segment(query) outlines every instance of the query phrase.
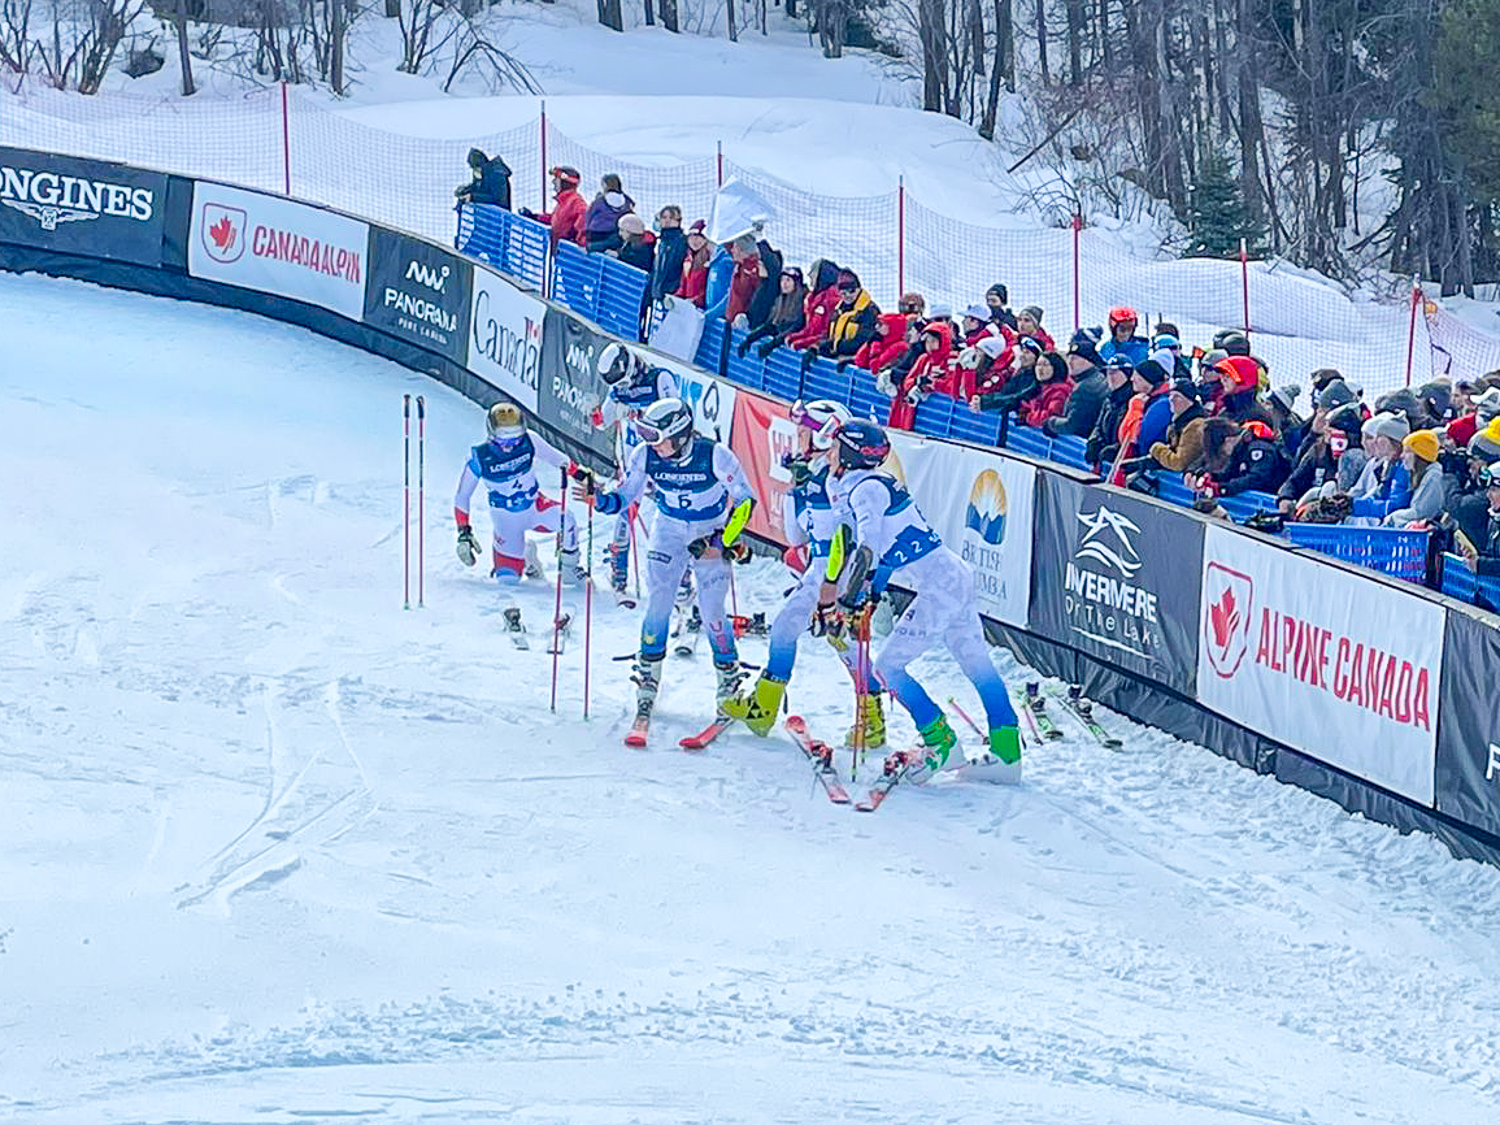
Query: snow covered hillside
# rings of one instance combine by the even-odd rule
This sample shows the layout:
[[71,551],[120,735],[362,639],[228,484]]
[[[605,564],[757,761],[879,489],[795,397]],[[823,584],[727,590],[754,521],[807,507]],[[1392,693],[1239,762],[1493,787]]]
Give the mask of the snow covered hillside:
[[[7,550],[0,553],[0,998],[0,1120],[63,1125],[129,1121],[630,1122],[1024,1122],[1028,1125],[1236,1125],[1246,1121],[1480,1125],[1500,1103],[1500,991],[1485,955],[1500,924],[1500,873],[1344,814],[1336,806],[1105,714],[1125,749],[1108,753],[1079,729],[1030,755],[1020,789],[953,783],[898,790],[873,817],[829,805],[789,742],[732,734],[698,757],[674,747],[711,707],[712,677],[702,658],[669,660],[652,750],[621,748],[632,692],[614,655],[634,648],[636,615],[602,607],[593,634],[593,718],[581,720],[582,638],[565,654],[559,715],[548,715],[549,658],[500,639],[497,590],[453,559],[447,494],[483,421],[477,406],[386,362],[251,316],[34,277],[0,276],[0,328],[14,361],[0,370],[0,492]],[[403,612],[400,599],[401,393],[427,395],[427,610]],[[817,732],[836,738],[849,710],[846,681],[832,655],[807,641],[792,695]],[[785,573],[768,561],[741,572],[741,611],[774,607]],[[921,663],[938,697],[969,692],[945,661]],[[546,617],[551,588],[526,591],[532,620]],[[996,653],[1013,685],[1027,672]]]

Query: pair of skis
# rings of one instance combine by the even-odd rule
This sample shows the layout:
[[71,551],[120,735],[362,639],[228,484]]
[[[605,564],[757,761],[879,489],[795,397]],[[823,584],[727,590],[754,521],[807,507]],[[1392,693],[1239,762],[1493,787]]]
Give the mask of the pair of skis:
[[[735,721],[727,718],[717,718],[700,732],[685,736],[679,740],[680,748],[688,752],[700,752],[704,750]],[[628,748],[641,749],[646,747],[649,734],[650,717],[637,715],[624,739],[624,743]]]
[[[1083,696],[1081,685],[1069,685],[1064,693],[1051,693],[1080,723],[1088,733],[1107,749],[1118,750],[1123,746],[1122,740],[1109,734],[1093,714],[1091,702]],[[1026,684],[1017,701],[1038,740],[1053,740],[1062,738],[1065,734],[1053,721],[1046,709],[1047,697],[1042,694],[1039,681],[1031,681]]]
[[[511,606],[502,611],[506,633],[515,647],[520,650],[529,650],[530,646],[529,635],[519,607]],[[570,634],[573,617],[572,611],[564,610],[556,620],[552,632],[555,639],[555,646],[551,641],[546,651],[548,655],[562,655],[565,650],[566,642]]]
[[833,748],[825,742],[812,737],[802,716],[792,715],[784,721],[785,728],[813,767],[814,774],[832,803],[838,805],[852,805],[857,812],[873,813],[897,785],[905,778],[910,766],[884,772],[871,786],[863,799],[854,803],[833,765]]

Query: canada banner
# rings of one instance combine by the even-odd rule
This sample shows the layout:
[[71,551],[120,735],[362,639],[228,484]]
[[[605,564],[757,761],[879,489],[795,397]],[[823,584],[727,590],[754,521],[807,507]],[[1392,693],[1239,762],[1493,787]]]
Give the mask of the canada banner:
[[1444,609],[1435,602],[1241,533],[1211,526],[1205,534],[1198,699],[1219,714],[1304,754],[1430,808],[1433,803],[1438,709],[1443,660]]
[[743,389],[737,391],[732,421],[731,448],[740,460],[757,500],[748,528],[750,533],[784,546],[789,542],[784,520],[784,500],[791,486],[790,472],[782,465],[783,456],[795,451],[796,433],[785,405]]
[[297,300],[332,311],[354,321],[361,320],[365,310],[366,260],[369,237],[367,224],[330,211],[277,197],[203,181],[194,182],[192,221],[188,244],[188,268],[191,276]]
[[516,288],[514,284],[488,267],[475,263],[472,284],[472,306],[469,318],[468,369],[529,412],[536,413],[539,407],[543,333],[547,308],[542,301]]

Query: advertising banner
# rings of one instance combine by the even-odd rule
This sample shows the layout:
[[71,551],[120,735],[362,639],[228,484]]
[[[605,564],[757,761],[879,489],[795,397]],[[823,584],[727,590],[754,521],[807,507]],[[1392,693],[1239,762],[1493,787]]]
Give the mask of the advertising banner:
[[604,401],[608,388],[597,373],[597,356],[611,341],[610,337],[562,311],[549,308],[545,312],[537,413],[542,420],[604,459],[615,460],[614,430],[602,430],[593,424],[591,417]]
[[0,240],[63,253],[74,253],[153,266],[160,266],[167,180],[164,174],[137,170],[116,164],[0,146]]
[[542,341],[546,307],[542,301],[521,291],[499,274],[485,266],[474,263],[473,272],[468,369],[529,412],[538,412]]
[[1198,700],[1226,717],[1325,763],[1426,806],[1433,805],[1438,705],[1443,663],[1444,609],[1435,602],[1228,529],[1209,527],[1204,538],[1201,628],[1202,658],[1198,670]]
[[1121,493],[1104,491],[1043,471],[1039,496],[1041,515],[1036,521],[1034,580],[1029,619],[1031,630],[1191,696],[1197,680],[1199,596],[1203,546],[1203,524],[1171,510]]
[[368,274],[363,315],[366,324],[466,365],[471,311],[472,263],[430,243],[375,227],[369,231]]
[[356,322],[362,319],[365,307],[366,257],[369,239],[367,223],[283,198],[205,182],[196,182],[187,263],[191,276],[297,300],[332,311]]
[[1036,470],[1031,464],[974,449],[892,432],[894,458],[920,510],[942,539],[974,569],[980,613],[994,620],[1024,627],[1028,621],[1032,556],[1032,533]]
[[726,443],[731,442],[738,390],[733,384],[696,370],[684,363],[653,351],[643,349],[642,353],[647,363],[670,370],[678,382],[683,400],[693,408],[697,432]]
[[751,533],[783,545],[789,542],[783,522],[785,498],[791,486],[790,474],[782,465],[783,456],[796,450],[796,433],[784,405],[748,391],[741,390],[737,393],[734,412],[731,447],[740,460],[757,498],[757,504],[748,527]]
[[1491,623],[1467,612],[1453,611],[1447,614],[1440,697],[1441,720],[1437,736],[1436,807],[1440,812],[1492,834],[1500,835],[1500,708],[1496,702],[1495,684],[1500,683],[1500,631]]

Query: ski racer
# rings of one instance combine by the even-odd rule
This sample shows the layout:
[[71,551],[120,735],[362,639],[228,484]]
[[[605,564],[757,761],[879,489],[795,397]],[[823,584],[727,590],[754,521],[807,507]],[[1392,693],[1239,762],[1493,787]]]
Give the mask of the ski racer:
[[[597,363],[598,375],[610,388],[601,406],[596,424],[609,428],[624,421],[624,461],[640,440],[630,425],[646,407],[662,399],[678,397],[677,381],[673,373],[665,368],[649,366],[640,356],[621,343],[611,343],[600,353]],[[632,511],[628,506],[618,514],[607,551],[611,588],[622,602],[626,599],[631,535]]]
[[[836,433],[853,418],[848,408],[833,400],[821,399],[793,405],[790,419],[798,426],[798,453],[786,463],[794,484],[785,497],[783,525],[801,569],[799,583],[792,589],[769,627],[769,653],[765,667],[749,696],[741,695],[723,704],[724,713],[743,722],[754,733],[765,737],[776,723],[795,660],[798,640],[809,628],[824,579],[829,551],[837,522],[828,491]],[[866,747],[882,747],[887,739],[881,689],[871,677],[869,667],[857,668],[857,649],[841,633],[825,633],[857,683],[863,677],[865,706],[863,742]],[[851,745],[859,729],[856,725],[846,739]]]
[[875,661],[874,676],[911,715],[923,742],[914,752],[888,755],[885,771],[920,783],[947,766],[957,737],[944,714],[909,672],[907,666],[941,639],[978,691],[988,722],[987,776],[1012,784],[1021,781],[1021,750],[1017,720],[1004,683],[991,661],[977,609],[972,568],[944,544],[919,511],[904,485],[879,468],[891,451],[886,431],[873,423],[857,420],[842,425],[835,437],[837,458],[829,493],[841,525],[833,537],[813,627],[815,634],[843,629],[845,613],[855,614],[856,635],[868,629],[869,612],[895,574],[914,595]]
[[594,478],[586,476],[574,486],[574,495],[605,515],[618,514],[649,491],[658,509],[646,558],[647,604],[633,679],[638,688],[637,718],[631,737],[643,738],[658,691],[672,608],[681,577],[690,566],[697,578],[699,610],[711,646],[718,679],[717,698],[721,704],[734,695],[743,679],[734,636],[724,605],[729,579],[729,560],[744,561],[750,552],[740,538],[754,506],[753,493],[739,461],[727,446],[694,433],[692,412],[679,398],[663,398],[646,407],[632,425],[643,442],[632,451],[622,480],[609,489],[597,490]]
[[539,436],[528,432],[519,407],[506,401],[493,405],[486,414],[488,441],[473,447],[462,473],[454,500],[454,514],[458,529],[457,556],[467,566],[473,566],[482,550],[470,522],[469,499],[482,482],[487,492],[493,529],[493,576],[503,583],[517,583],[528,566],[527,531],[558,533],[561,521],[562,547],[559,563],[565,585],[579,585],[587,575],[579,560],[577,525],[572,515],[540,492],[535,467],[537,462],[565,471],[571,464],[569,457]]

